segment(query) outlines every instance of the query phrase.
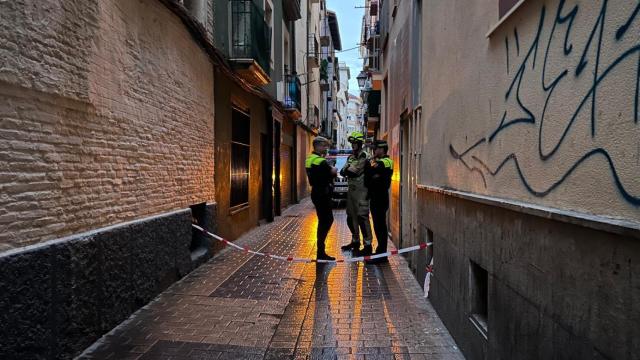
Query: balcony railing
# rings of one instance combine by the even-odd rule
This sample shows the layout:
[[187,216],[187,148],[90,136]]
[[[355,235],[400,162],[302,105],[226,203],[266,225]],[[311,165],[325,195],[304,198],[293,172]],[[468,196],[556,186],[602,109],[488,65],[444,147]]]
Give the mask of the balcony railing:
[[307,125],[313,128],[318,128],[320,125],[320,120],[319,109],[316,105],[312,104],[308,104],[307,117]]
[[308,35],[308,53],[307,55],[309,62],[310,67],[316,68],[320,66],[319,51],[319,44],[315,34],[313,33]]
[[380,21],[378,20],[376,21],[375,21],[369,29],[369,37],[375,37],[380,35]]
[[283,105],[286,110],[301,112],[301,83],[297,75],[291,74],[293,75],[285,75],[284,84],[285,84]]
[[264,12],[251,0],[231,0],[231,47],[230,56],[232,61],[243,62],[252,61],[258,64],[263,72],[268,76],[270,67],[271,39],[271,29],[264,19]]

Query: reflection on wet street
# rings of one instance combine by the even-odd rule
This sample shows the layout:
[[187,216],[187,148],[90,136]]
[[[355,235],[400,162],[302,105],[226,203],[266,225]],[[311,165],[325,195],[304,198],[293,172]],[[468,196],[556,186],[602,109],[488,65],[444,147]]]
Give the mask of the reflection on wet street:
[[[282,262],[225,248],[222,253],[177,283],[85,352],[82,358],[111,359],[301,359],[463,359],[458,349],[401,257],[395,257],[386,265],[349,264],[324,265]],[[311,203],[306,201],[291,208],[273,223],[257,228],[236,242],[264,252],[301,257],[315,257],[315,237],[317,221]],[[348,256],[339,252],[339,246],[350,240],[344,210],[336,210],[334,225],[328,239],[327,252],[340,258]]]

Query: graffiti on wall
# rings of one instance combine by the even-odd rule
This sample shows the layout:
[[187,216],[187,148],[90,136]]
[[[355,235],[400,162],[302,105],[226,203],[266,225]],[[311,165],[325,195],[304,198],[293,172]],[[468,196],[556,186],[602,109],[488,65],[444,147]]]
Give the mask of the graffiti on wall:
[[[523,46],[517,28],[505,38],[507,72],[510,82],[504,94],[505,108],[497,125],[483,137],[471,142],[473,145],[462,150],[451,144],[449,149],[452,157],[470,171],[480,177],[485,187],[489,179],[495,177],[509,164],[513,164],[520,180],[528,192],[537,197],[544,197],[563,185],[571,175],[589,159],[599,157],[604,167],[600,170],[609,172],[613,184],[622,198],[635,207],[640,206],[640,194],[631,192],[628,185],[640,178],[639,174],[623,176],[606,142],[593,140],[605,125],[601,124],[602,113],[598,109],[604,102],[623,115],[616,121],[629,122],[639,127],[640,75],[640,37],[638,31],[640,20],[640,0],[623,18],[610,16],[611,7],[620,4],[616,1],[602,0],[595,15],[587,17],[580,13],[580,3],[569,7],[566,0],[560,0],[554,14],[542,6],[534,35],[529,46]],[[583,151],[572,163],[565,166],[562,174],[556,174],[544,188],[535,187],[527,176],[527,163],[519,158],[516,151],[497,159],[482,157],[481,148],[494,146],[512,130],[521,127],[533,128],[537,138],[532,140],[537,142],[537,156],[543,163],[558,157],[563,152],[575,150],[569,139],[580,121],[589,121],[584,139],[594,145]],[[617,88],[613,94],[625,93],[624,101],[607,98],[612,92],[603,95],[601,90],[605,83],[611,88]],[[585,22],[587,34],[576,35],[577,19],[581,19],[580,29],[584,31]],[[615,135],[620,137],[637,136],[637,133],[623,132]],[[532,93],[531,88],[541,94],[540,98],[529,99]],[[565,102],[568,93],[572,99]],[[557,91],[562,87],[564,92]]]

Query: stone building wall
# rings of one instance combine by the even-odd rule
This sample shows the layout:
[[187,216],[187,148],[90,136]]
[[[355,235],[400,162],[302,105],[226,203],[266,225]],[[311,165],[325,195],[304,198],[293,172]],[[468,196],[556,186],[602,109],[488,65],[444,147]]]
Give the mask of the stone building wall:
[[187,207],[191,204],[214,201],[213,110],[213,66],[207,56],[192,39],[184,24],[158,1],[96,1],[74,0],[63,1],[19,0],[0,3],[0,161],[0,251],[10,249]]

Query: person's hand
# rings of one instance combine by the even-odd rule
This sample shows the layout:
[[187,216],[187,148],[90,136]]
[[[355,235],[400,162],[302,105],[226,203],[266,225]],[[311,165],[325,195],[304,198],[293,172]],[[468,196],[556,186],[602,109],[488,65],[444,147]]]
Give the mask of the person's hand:
[[342,176],[346,176],[346,170],[348,169],[349,165],[350,164],[346,164],[340,171],[340,173]]
[[371,167],[376,168],[377,168],[378,164],[378,162],[373,159],[370,162]]

